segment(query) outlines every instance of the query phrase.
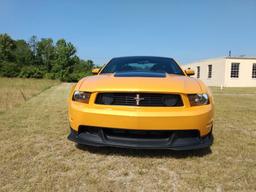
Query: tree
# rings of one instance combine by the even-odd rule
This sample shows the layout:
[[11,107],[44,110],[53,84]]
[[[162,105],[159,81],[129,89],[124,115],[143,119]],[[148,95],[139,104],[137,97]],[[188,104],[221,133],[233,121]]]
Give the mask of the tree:
[[59,79],[62,81],[77,81],[83,77],[91,74],[91,70],[93,66],[93,61],[89,60],[81,60],[76,54],[76,49],[74,45],[70,42],[66,42],[65,38],[58,40],[55,45],[54,42],[51,38],[43,38],[39,41],[36,36],[32,36],[28,42],[21,39],[16,41],[12,39],[9,35],[5,34],[0,34],[0,76],[13,77],[36,78],[42,78]]
[[91,75],[91,71],[94,65],[93,66],[93,61],[89,60],[79,60],[79,62],[76,62],[76,63],[73,68],[72,76],[71,81],[77,81],[83,77],[90,75]]
[[16,63],[21,67],[27,65],[25,66],[29,65],[32,65],[34,63],[33,58],[33,54],[30,48],[28,43],[24,40],[17,40],[16,43],[16,47],[14,51],[13,50],[14,54]]
[[5,34],[0,34],[0,61],[14,61],[13,51],[16,47],[15,42],[9,35]]
[[17,65],[14,61],[15,61],[14,51],[16,47],[16,43],[15,42],[9,35],[5,34],[0,34],[0,75],[3,76],[10,77],[14,77],[18,75],[19,73],[19,69]]
[[53,42],[54,41],[50,38],[44,38],[42,39],[37,44],[37,51],[36,51],[38,59],[40,60],[40,64],[43,65],[43,68],[46,69],[47,72],[50,72],[52,68],[54,62],[55,56],[55,50]]
[[37,53],[38,47],[38,40],[37,36],[33,35],[29,40],[28,43],[30,48],[32,52],[33,58],[33,65],[39,65],[41,64],[40,57],[39,58]]
[[84,72],[91,71],[93,67],[93,62],[90,60],[84,61],[86,60],[80,60],[79,63],[77,63],[74,67],[74,71],[77,72]]
[[29,39],[29,42],[28,43],[34,56],[36,56],[37,47],[38,41],[37,37],[34,35]]
[[62,80],[67,80],[69,81],[70,74],[73,72],[73,68],[76,63],[79,62],[79,58],[75,55],[76,51],[76,49],[73,44],[69,42],[68,43],[63,39],[61,39],[57,41],[55,49],[55,60],[53,68],[52,72],[53,71],[56,75],[56,77]]

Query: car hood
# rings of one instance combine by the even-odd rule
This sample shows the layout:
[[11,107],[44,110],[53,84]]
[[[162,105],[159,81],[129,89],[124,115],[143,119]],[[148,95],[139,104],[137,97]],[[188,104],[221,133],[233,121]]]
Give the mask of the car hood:
[[185,76],[180,75],[166,74],[163,76],[158,77],[154,76],[138,76],[134,75],[130,76],[123,75],[107,74],[101,74],[99,75],[91,76],[83,78],[77,85],[76,89],[79,89],[80,91],[95,92],[164,92],[169,93],[167,92],[178,93],[198,93],[202,92],[200,84],[196,79]]

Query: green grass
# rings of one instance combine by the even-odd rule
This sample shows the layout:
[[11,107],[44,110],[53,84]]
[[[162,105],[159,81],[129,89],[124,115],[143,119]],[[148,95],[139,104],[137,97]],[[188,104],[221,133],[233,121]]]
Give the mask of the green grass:
[[32,97],[49,88],[54,85],[56,85],[60,82],[55,80],[39,79],[32,79],[12,78],[13,79],[7,78],[0,78],[0,113],[19,105],[23,103]]
[[[20,106],[11,109],[0,115],[0,191],[255,191],[256,187],[256,118],[256,95],[246,95],[237,93],[247,93],[247,89],[234,89],[231,94],[225,89],[223,95],[215,92],[216,115],[214,132],[215,142],[210,151],[205,150],[184,152],[131,150],[107,148],[103,149],[91,148],[79,148],[73,143],[66,139],[69,132],[69,125],[67,119],[67,109],[66,102],[70,84],[64,83],[46,90]],[[255,93],[256,88],[248,90]]]

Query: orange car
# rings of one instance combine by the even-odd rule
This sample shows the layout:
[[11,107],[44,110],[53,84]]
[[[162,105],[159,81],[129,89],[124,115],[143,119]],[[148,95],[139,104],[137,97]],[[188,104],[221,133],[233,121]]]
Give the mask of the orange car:
[[121,57],[113,59],[101,69],[94,69],[92,72],[98,75],[83,78],[75,85],[71,89],[68,102],[69,108],[69,120],[71,128],[69,139],[80,144],[96,146],[107,146],[128,148],[189,150],[209,147],[213,142],[212,130],[213,126],[213,118],[214,108],[212,95],[208,88],[199,80],[188,76],[195,73],[191,70],[183,71],[173,59],[162,57],[135,56],[133,57]]

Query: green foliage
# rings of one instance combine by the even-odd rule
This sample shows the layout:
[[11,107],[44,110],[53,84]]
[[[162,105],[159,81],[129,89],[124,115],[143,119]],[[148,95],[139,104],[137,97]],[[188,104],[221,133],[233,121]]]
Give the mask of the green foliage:
[[13,61],[14,59],[13,52],[16,47],[15,41],[12,39],[11,38],[9,35],[5,34],[0,34],[0,61]]
[[19,77],[26,78],[43,78],[43,71],[38,68],[39,67],[33,66],[26,66],[22,68],[20,72]]
[[32,60],[33,62],[33,54],[29,46],[26,42],[27,41],[21,40],[17,40],[16,43],[16,49],[14,49],[13,54],[15,58],[16,62],[19,66],[30,65],[34,64],[33,63]]
[[40,42],[37,43],[37,57],[41,64],[42,65],[43,65],[48,72],[52,70],[51,69],[53,65],[55,57],[55,49],[53,41],[51,38],[46,39],[42,38]]
[[76,48],[72,43],[68,42],[67,43],[65,39],[61,39],[56,42],[56,45],[51,38],[43,38],[39,41],[36,36],[32,36],[28,42],[24,40],[14,40],[6,34],[0,34],[0,76],[13,77],[35,78],[39,78],[58,79],[62,81],[77,81],[83,77],[91,74],[91,70],[93,67],[93,61],[89,60],[83,60],[79,58],[76,54]]
[[20,71],[20,69],[16,63],[11,62],[7,61],[4,61],[0,63],[0,75],[6,77],[17,77],[19,75]]

